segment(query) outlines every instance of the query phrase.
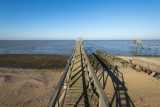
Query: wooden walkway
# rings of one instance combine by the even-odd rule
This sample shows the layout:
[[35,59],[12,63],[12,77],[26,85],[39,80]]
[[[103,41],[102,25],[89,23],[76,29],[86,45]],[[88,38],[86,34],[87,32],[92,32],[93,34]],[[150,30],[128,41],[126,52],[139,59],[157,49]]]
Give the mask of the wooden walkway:
[[79,38],[76,43],[76,45],[74,51],[69,60],[67,64],[64,72],[55,90],[51,99],[50,100],[48,107],[56,107],[54,106],[61,107],[98,107],[96,106],[103,107],[107,107],[109,106],[109,102],[107,97],[104,92],[102,87],[99,82],[97,77],[91,66],[87,56],[84,50],[83,46],[83,42],[82,38]]
[[69,87],[67,91],[65,101],[64,103],[65,107],[72,106],[81,106],[83,107],[86,106],[88,107],[93,104],[91,104],[91,99],[90,95],[88,91],[88,84],[86,76],[86,68],[84,62],[84,57],[82,56],[81,47],[79,43],[78,42],[75,52],[73,59],[74,57],[73,69],[71,75],[71,79],[69,85]]

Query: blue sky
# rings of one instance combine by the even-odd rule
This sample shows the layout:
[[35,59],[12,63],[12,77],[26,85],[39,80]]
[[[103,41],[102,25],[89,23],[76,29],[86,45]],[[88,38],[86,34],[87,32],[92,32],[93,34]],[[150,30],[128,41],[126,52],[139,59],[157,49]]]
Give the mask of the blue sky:
[[0,40],[20,40],[40,40],[75,39],[81,35],[85,39],[104,39],[108,40],[141,39],[160,39],[160,0],[0,0]]

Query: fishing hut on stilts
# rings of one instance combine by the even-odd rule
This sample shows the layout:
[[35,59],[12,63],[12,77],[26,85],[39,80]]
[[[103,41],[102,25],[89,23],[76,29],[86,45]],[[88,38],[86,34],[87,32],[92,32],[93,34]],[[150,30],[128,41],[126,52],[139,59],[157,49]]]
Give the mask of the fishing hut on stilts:
[[137,51],[135,52],[139,52],[142,53],[140,52],[145,51],[145,53],[146,55],[149,51],[150,53],[153,52],[151,55],[157,55],[157,54],[158,49],[160,49],[160,43],[149,43],[143,42],[140,40],[133,40],[131,44],[132,44],[131,47],[133,49]]

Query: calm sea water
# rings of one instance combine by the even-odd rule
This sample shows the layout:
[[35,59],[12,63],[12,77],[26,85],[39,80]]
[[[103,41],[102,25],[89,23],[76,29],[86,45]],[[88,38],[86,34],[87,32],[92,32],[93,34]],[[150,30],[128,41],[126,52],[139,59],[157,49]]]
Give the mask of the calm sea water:
[[[55,54],[70,55],[75,45],[75,41],[73,40],[48,40],[50,41],[44,40],[36,40],[14,41],[10,41],[6,40],[8,41],[0,41],[0,54]],[[84,40],[84,45],[85,49],[89,52],[94,52],[97,50],[101,50],[113,55],[121,54],[122,55],[131,55],[129,56],[136,55],[160,55],[160,46],[156,48],[155,46],[151,46],[149,50],[147,47],[144,49],[137,49],[133,46],[131,44],[132,41],[126,40],[117,40],[119,41],[113,40],[86,40],[85,42]],[[160,43],[160,40],[147,40],[142,42],[151,43]]]
[[70,55],[75,44],[75,41],[69,40],[52,40],[54,41],[50,40],[27,40],[23,41],[25,40],[8,41],[8,40],[6,41],[0,41],[0,54],[55,54]]

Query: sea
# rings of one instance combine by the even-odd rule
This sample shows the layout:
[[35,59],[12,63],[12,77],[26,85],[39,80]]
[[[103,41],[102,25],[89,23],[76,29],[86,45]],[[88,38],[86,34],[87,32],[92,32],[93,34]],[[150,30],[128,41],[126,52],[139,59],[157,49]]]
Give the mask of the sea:
[[[72,52],[76,42],[75,40],[0,40],[0,54],[54,54],[67,55],[71,55]],[[89,53],[94,53],[98,50],[106,52],[109,54],[114,55],[125,55],[129,56],[140,55],[149,55],[160,56],[160,40],[143,40],[141,41],[147,45],[139,46],[141,45],[137,46],[133,44],[132,45],[132,40],[84,40],[84,42],[83,42],[85,50]]]

